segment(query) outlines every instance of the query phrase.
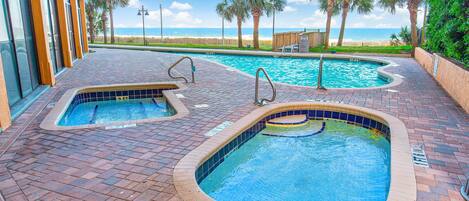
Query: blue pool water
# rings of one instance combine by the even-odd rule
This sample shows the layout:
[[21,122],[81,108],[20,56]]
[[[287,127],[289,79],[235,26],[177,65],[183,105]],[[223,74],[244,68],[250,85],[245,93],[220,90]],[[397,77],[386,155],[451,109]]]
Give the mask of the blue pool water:
[[361,200],[372,201],[382,201],[386,200],[389,188],[390,178],[390,144],[383,136],[365,128],[333,120],[327,120],[325,132],[313,136],[304,138],[295,138],[275,137],[258,134],[238,149],[232,153],[212,172],[200,183],[200,187],[211,197],[219,201],[227,200],[231,201],[242,200],[253,201],[257,200],[282,201],[286,200],[303,201],[310,200],[333,201]]
[[[249,56],[235,55],[213,54],[185,53],[177,53],[180,54],[213,61],[235,68],[251,75],[255,76],[256,70],[260,67],[264,67],[274,82],[278,82],[283,83],[302,86],[317,86],[317,80],[319,65],[319,59],[315,58],[269,57],[271,56]],[[362,61],[354,61],[334,59],[325,59],[323,69],[323,85],[327,88],[361,88],[382,86],[390,83],[378,75],[377,69],[384,65],[376,62]]]
[[168,104],[164,98],[140,98],[138,99],[132,99],[119,101],[115,100],[86,102],[79,104],[73,107],[69,107],[59,123],[60,126],[76,126],[90,124],[102,124],[115,122],[145,119],[159,117],[171,116],[175,114],[174,109]]

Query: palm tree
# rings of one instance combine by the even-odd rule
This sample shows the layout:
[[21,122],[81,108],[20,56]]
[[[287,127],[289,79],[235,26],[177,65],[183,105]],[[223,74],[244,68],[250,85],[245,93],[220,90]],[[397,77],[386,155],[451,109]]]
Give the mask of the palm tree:
[[222,42],[224,46],[224,23],[225,19],[228,21],[232,21],[232,19],[233,15],[230,13],[228,8],[229,8],[228,2],[225,0],[223,0],[223,1],[217,4],[216,9],[217,14],[221,17],[222,17]]
[[251,14],[253,18],[254,27],[253,32],[253,44],[255,49],[259,49],[259,24],[260,18],[263,14],[265,10],[268,10],[266,6],[266,0],[246,0],[248,6],[251,11]]
[[112,0],[102,0],[101,7],[101,17],[102,29],[104,37],[104,43],[107,44],[107,20],[108,22],[107,12],[109,8],[110,2]]
[[395,13],[397,7],[403,8],[405,4],[407,4],[407,8],[409,12],[410,16],[411,28],[412,52],[411,53],[413,57],[414,55],[415,49],[418,45],[417,15],[419,5],[424,1],[422,0],[379,0],[379,2],[380,6],[387,9],[393,14]]
[[329,47],[329,43],[331,24],[332,16],[338,14],[339,10],[339,1],[337,0],[320,0],[320,8],[322,11],[327,13],[325,40],[325,44],[324,49],[328,49]]
[[88,0],[85,5],[86,9],[87,18],[88,26],[88,30],[90,37],[91,44],[95,42],[96,34],[99,33],[102,27],[100,22],[101,16],[98,12],[99,8],[103,7],[102,6],[103,0]]
[[249,8],[245,0],[231,0],[228,9],[229,13],[236,17],[237,22],[238,46],[240,48],[244,47],[243,46],[242,31],[242,24],[245,20],[249,18]]
[[373,6],[374,0],[342,0],[341,4],[342,10],[342,18],[339,36],[337,46],[342,46],[344,36],[346,20],[349,10],[352,11],[357,10],[359,14],[366,14],[371,12],[373,8]]
[[124,7],[128,5],[129,1],[130,0],[110,0],[109,5],[109,14],[110,24],[111,38],[111,42],[113,45],[115,41],[114,32],[114,23],[113,14],[113,10],[118,7]]
[[275,28],[275,17],[276,11],[280,11],[279,12],[283,11],[286,5],[286,1],[284,0],[270,0],[268,8],[268,15],[272,14],[273,19],[272,32],[272,43],[274,42]]

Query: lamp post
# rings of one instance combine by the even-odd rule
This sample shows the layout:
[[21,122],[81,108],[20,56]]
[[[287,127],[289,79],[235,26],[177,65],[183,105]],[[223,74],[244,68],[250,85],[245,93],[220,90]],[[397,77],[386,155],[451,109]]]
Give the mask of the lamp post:
[[160,0],[160,5],[159,3],[160,11],[160,30],[161,42],[163,42],[163,15],[162,4],[163,0]]
[[144,46],[148,44],[146,42],[145,27],[145,16],[148,16],[149,14],[147,9],[145,9],[143,5],[142,5],[141,9],[138,9],[138,15],[141,16],[142,16],[143,30],[143,40]]

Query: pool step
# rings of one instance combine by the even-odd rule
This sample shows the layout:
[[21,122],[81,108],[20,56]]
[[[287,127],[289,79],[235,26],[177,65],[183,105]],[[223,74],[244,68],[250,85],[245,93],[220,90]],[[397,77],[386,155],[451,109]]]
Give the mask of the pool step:
[[315,135],[323,132],[325,128],[326,124],[325,122],[317,120],[311,120],[300,126],[288,127],[281,127],[268,125],[267,124],[265,129],[261,131],[262,135],[281,137],[291,137],[295,138],[300,137],[307,137]]
[[289,115],[291,116],[286,116],[273,119],[269,120],[266,124],[267,126],[280,127],[291,127],[304,126],[307,122],[308,124],[308,120],[306,116],[307,115]]

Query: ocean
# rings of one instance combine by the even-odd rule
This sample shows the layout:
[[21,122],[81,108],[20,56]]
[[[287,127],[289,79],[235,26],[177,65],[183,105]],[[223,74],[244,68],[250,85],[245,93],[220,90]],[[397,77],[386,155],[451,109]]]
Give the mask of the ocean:
[[[391,34],[400,32],[400,28],[349,28],[345,30],[344,41],[386,41],[390,39]],[[164,28],[163,33],[164,37],[186,37],[209,38],[221,38],[221,28]],[[119,36],[142,36],[142,28],[115,28],[115,34]],[[272,39],[272,28],[262,28],[259,30],[261,39]],[[225,38],[237,38],[237,28],[225,28]],[[146,35],[149,36],[160,37],[160,28],[146,28]],[[303,31],[303,28],[276,28],[275,32]],[[331,28],[331,41],[337,40],[339,33],[339,28]],[[243,28],[243,35],[247,38],[252,38],[253,28]],[[318,29],[308,29],[308,31],[316,30]]]

